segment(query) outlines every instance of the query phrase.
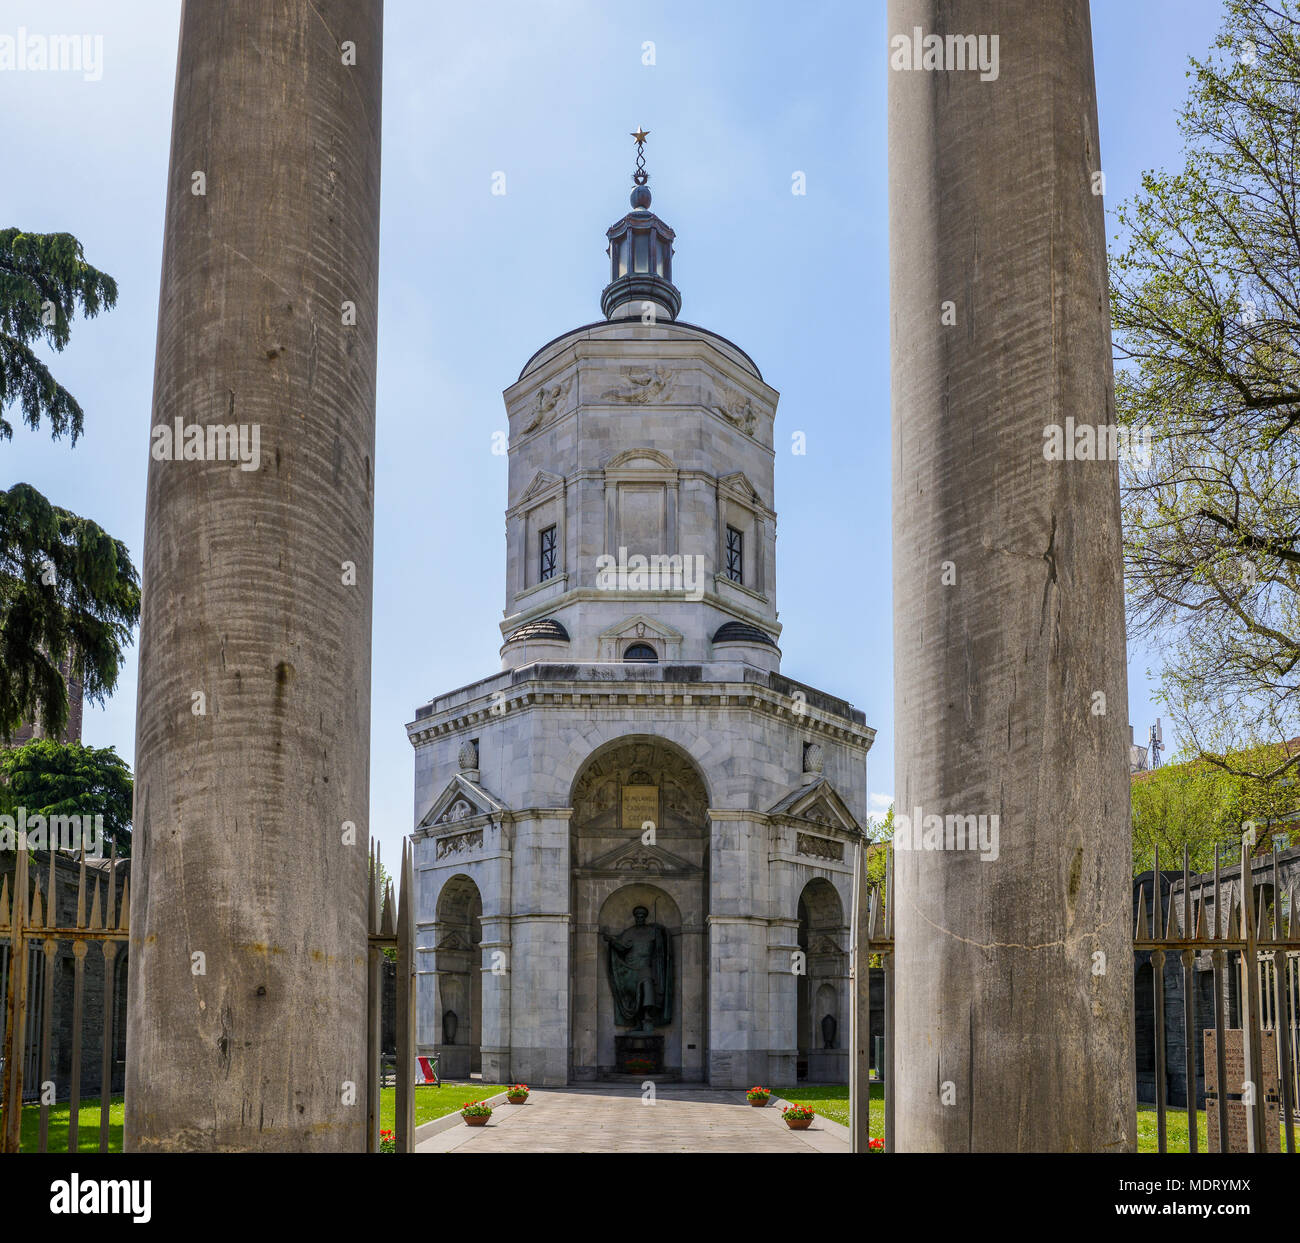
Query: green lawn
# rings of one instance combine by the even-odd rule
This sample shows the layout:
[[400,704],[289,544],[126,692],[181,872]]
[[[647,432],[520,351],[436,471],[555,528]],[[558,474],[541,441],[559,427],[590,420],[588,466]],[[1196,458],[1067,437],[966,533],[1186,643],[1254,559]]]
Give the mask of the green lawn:
[[[1169,1107],[1166,1111],[1166,1152],[1173,1153],[1190,1151],[1186,1109]],[[1138,1152],[1158,1153],[1157,1124],[1157,1112],[1153,1106],[1140,1106],[1138,1112]],[[1208,1151],[1205,1111],[1197,1111],[1197,1151],[1203,1153]],[[1280,1151],[1286,1153],[1285,1129],[1279,1125]],[[1300,1147],[1300,1124],[1297,1124],[1298,1147]]]
[[[83,1153],[99,1152],[100,1111],[100,1098],[96,1096],[88,1103],[83,1099],[78,1112],[77,1151]],[[67,1153],[70,1115],[69,1103],[65,1102],[49,1106],[48,1144],[47,1151]],[[23,1108],[20,1149],[25,1152],[38,1152],[40,1111],[37,1105],[29,1105]],[[110,1098],[108,1152],[121,1152],[124,1111],[122,1095],[115,1095]]]
[[[849,1115],[848,1091],[846,1085],[800,1085],[789,1089],[773,1089],[774,1093],[793,1103],[809,1105],[819,1114],[847,1126]],[[1137,1123],[1138,1151],[1142,1153],[1158,1153],[1157,1116],[1154,1107],[1139,1107]],[[1169,1108],[1166,1113],[1167,1131],[1166,1152],[1188,1152],[1188,1132],[1186,1111]],[[870,1134],[873,1138],[883,1136],[884,1119],[882,1086],[873,1083]],[[1204,1111],[1199,1111],[1197,1124],[1198,1152],[1207,1152],[1207,1134]],[[1280,1126],[1281,1151],[1286,1152],[1284,1129]]]
[[[457,1111],[468,1100],[487,1100],[508,1085],[473,1083],[448,1083],[438,1087],[420,1085],[416,1087],[415,1118],[417,1126]],[[803,1085],[788,1089],[773,1089],[774,1093],[791,1102],[811,1106],[820,1115],[847,1126],[849,1118],[847,1086],[841,1085]],[[79,1113],[78,1152],[98,1152],[100,1111],[97,1097],[92,1103],[82,1103]],[[66,1102],[49,1108],[49,1151],[67,1152],[69,1109]],[[1167,1152],[1186,1152],[1188,1148],[1187,1120],[1185,1110],[1167,1110]],[[1143,1107],[1138,1110],[1138,1152],[1157,1153],[1157,1125],[1155,1108]],[[36,1152],[39,1129],[39,1109],[30,1105],[23,1111],[22,1150]],[[121,1151],[123,1118],[122,1096],[113,1096],[110,1109],[109,1152]],[[884,1118],[882,1085],[872,1084],[871,1137],[883,1137]],[[381,1101],[381,1129],[395,1129],[395,1088],[384,1088]],[[1207,1136],[1204,1111],[1198,1113],[1198,1151],[1207,1152]],[[1281,1146],[1285,1153],[1284,1133]]]
[[[446,1083],[441,1086],[416,1085],[415,1120],[417,1126],[459,1110],[466,1101],[487,1099],[504,1090],[505,1085],[473,1083]],[[100,1104],[97,1096],[90,1104],[83,1101],[79,1110],[78,1133],[78,1152],[99,1152]],[[67,1152],[70,1111],[68,1102],[49,1107],[48,1151]],[[21,1150],[27,1152],[38,1151],[39,1123],[39,1107],[29,1105],[23,1110]],[[124,1108],[122,1095],[111,1097],[108,1151],[121,1152]],[[381,1098],[381,1129],[395,1130],[396,1088],[383,1088]]]
[[[848,1089],[846,1085],[817,1085],[801,1084],[796,1087],[781,1089],[773,1089],[774,1093],[791,1103],[810,1106],[820,1115],[845,1126],[849,1125],[849,1106]],[[874,1138],[884,1137],[884,1120],[883,1085],[874,1082],[871,1086],[871,1110],[869,1134]]]

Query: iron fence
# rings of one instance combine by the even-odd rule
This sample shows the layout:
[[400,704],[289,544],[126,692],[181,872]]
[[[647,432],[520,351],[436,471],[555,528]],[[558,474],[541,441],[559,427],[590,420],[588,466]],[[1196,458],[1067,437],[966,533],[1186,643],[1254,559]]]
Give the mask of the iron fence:
[[[56,876],[57,852],[50,850],[46,890],[42,893],[39,875],[29,879],[29,857],[25,833],[18,834],[13,893],[9,892],[7,874],[0,882],[0,936],[9,935],[6,967],[3,1060],[3,1124],[0,1128],[0,1152],[17,1153],[20,1147],[23,1105],[34,1069],[38,1075],[39,1128],[37,1146],[39,1152],[48,1152],[50,1107],[57,1097],[51,1062],[56,957],[62,941],[70,942],[74,958],[71,1063],[68,1085],[69,1120],[67,1150],[78,1152],[86,958],[92,945],[99,945],[103,956],[104,1000],[102,1020],[99,1151],[108,1151],[113,1060],[115,962],[119,947],[129,939],[129,879],[124,884],[120,904],[115,904],[116,849],[110,857],[105,902],[101,903],[101,879],[96,875],[91,903],[87,912],[87,859],[81,854],[75,926],[59,926]],[[29,1003],[34,984],[40,987],[39,1038],[35,1032],[36,1018]],[[35,1059],[39,1039],[39,1067]]]
[[[1278,857],[1252,858],[1244,845],[1237,883],[1225,886],[1218,850],[1212,875],[1192,876],[1184,848],[1181,889],[1164,899],[1157,851],[1150,900],[1140,886],[1132,945],[1135,963],[1146,955],[1152,972],[1153,1030],[1139,1035],[1138,1054],[1152,1057],[1158,1152],[1169,1152],[1169,1053],[1166,972],[1181,970],[1182,1068],[1189,1152],[1199,1151],[1200,1084],[1203,1080],[1208,1152],[1296,1150],[1295,1132],[1300,1116],[1300,928],[1296,883],[1282,886]],[[884,975],[883,1151],[894,1151],[894,929],[892,917],[893,860],[888,856],[884,885],[867,883],[865,848],[859,848],[854,881],[852,977],[854,994],[850,1094],[851,1148],[856,1152],[868,1151],[872,1107],[867,1046],[871,1025],[869,976],[876,959]],[[1197,976],[1212,971],[1213,985],[1209,1013],[1198,1015]],[[1257,883],[1260,872],[1270,881]]]

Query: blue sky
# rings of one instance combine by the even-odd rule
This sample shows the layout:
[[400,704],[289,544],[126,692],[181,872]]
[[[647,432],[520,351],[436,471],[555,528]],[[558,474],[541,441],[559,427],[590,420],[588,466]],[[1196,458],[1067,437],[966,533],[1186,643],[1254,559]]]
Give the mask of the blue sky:
[[[684,295],[682,317],[736,340],[782,394],[777,423],[778,586],[784,673],[852,700],[879,732],[869,763],[869,788],[882,810],[892,789],[887,173],[885,102],[888,45],[883,4],[852,0],[626,4],[588,0],[491,0],[473,5],[387,0],[370,825],[390,857],[412,822],[412,754],[402,726],[429,697],[496,671],[503,595],[506,458],[491,454],[492,432],[506,428],[501,393],[538,345],[599,315],[605,229],[626,210],[636,126],[652,131],[646,157],[657,211],[678,232],[674,276]],[[103,35],[103,74],[97,82],[72,73],[0,72],[0,111],[7,119],[0,225],[74,233],[122,291],[115,311],[74,327],[70,346],[51,365],[86,409],[86,433],[75,449],[20,426],[0,451],[2,487],[23,479],[125,541],[140,564],[165,186],[180,3],[119,4],[5,0],[0,31]],[[1109,223],[1145,169],[1182,163],[1175,114],[1185,94],[1187,59],[1208,50],[1222,10],[1213,0],[1093,0],[1093,27]],[[86,713],[84,740],[134,758],[135,650],[110,703]],[[1154,714],[1146,671],[1155,659],[1130,650],[1130,713],[1141,741]],[[789,453],[791,432],[806,432],[807,455]],[[791,194],[793,172],[806,174],[807,195]],[[506,195],[490,193],[496,172],[506,173]]]

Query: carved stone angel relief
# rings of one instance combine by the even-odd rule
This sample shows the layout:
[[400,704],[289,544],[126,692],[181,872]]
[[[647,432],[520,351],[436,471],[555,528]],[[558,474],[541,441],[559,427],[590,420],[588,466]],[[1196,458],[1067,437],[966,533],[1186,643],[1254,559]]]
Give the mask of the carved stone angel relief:
[[532,408],[532,416],[529,422],[521,428],[521,434],[526,434],[538,429],[564,405],[572,381],[572,377],[552,386],[543,385],[537,392]]
[[666,393],[672,382],[671,373],[654,366],[644,367],[625,367],[621,369],[622,380],[617,386],[607,389],[601,396],[600,400],[644,404]]
[[747,396],[726,392],[721,400],[716,398],[710,408],[749,435],[753,436],[757,417],[751,401]]

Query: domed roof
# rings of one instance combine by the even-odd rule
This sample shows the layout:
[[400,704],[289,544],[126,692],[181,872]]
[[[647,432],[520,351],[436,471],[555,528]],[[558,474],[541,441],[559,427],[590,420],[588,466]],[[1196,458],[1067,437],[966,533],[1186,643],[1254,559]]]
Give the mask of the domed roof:
[[551,640],[569,642],[571,638],[564,626],[554,619],[546,618],[527,623],[510,633],[505,640],[508,643],[522,641]]
[[747,623],[733,621],[723,624],[713,635],[712,643],[729,642],[743,642],[765,644],[773,647],[777,646],[773,638],[761,629]]

